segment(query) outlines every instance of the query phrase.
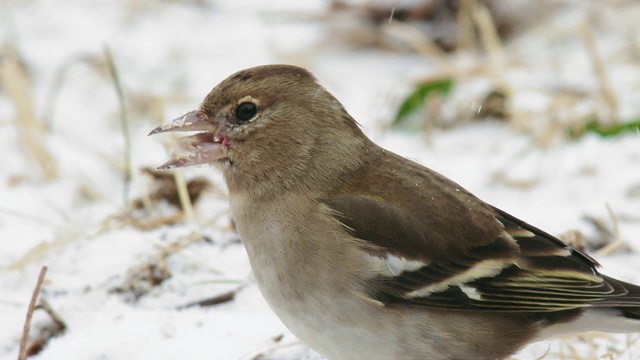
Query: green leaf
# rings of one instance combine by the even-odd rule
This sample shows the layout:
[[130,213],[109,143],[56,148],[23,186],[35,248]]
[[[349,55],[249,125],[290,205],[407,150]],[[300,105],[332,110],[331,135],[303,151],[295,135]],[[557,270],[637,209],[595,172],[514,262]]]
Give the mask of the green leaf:
[[400,106],[393,121],[393,125],[397,125],[404,120],[410,115],[422,109],[424,103],[429,95],[433,93],[438,93],[444,95],[448,95],[453,87],[453,78],[444,78],[440,79],[418,85],[416,89],[406,98]]
[[573,137],[578,137],[583,134],[590,132],[595,133],[603,137],[610,137],[617,136],[623,133],[632,132],[636,132],[640,131],[640,119],[635,119],[630,121],[616,124],[609,125],[605,125],[601,124],[596,120],[591,120],[586,123],[582,129],[570,131]]

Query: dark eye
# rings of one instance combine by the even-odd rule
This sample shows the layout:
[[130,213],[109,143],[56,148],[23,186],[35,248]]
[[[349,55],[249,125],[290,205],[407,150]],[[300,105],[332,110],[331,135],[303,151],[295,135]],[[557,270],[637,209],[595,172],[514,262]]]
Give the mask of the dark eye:
[[257,105],[251,102],[243,102],[236,107],[236,117],[240,120],[245,122],[251,120],[256,114],[258,110]]

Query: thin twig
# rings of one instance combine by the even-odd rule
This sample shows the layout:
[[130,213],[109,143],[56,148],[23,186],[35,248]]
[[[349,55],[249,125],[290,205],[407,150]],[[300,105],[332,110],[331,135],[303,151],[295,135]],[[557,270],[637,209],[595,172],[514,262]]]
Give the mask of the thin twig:
[[232,290],[212,297],[178,306],[177,309],[181,310],[193,307],[208,307],[232,301],[240,290],[240,288],[238,289]]
[[20,342],[20,347],[19,351],[18,360],[26,360],[26,349],[29,333],[32,318],[36,303],[37,298],[40,292],[40,289],[45,276],[47,270],[47,266],[42,266],[35,288],[33,292],[26,317],[25,323],[23,329],[23,333]]
[[105,56],[111,77],[118,97],[121,128],[125,142],[124,156],[125,166],[125,172],[123,198],[125,204],[129,204],[129,190],[133,171],[131,161],[131,142],[125,103],[125,99],[123,90],[118,71],[115,65],[110,49],[105,45],[104,50]]
[[267,349],[259,352],[251,356],[248,355],[246,356],[241,357],[241,359],[249,358],[251,360],[256,360],[264,358],[267,355],[273,354],[275,352],[279,350],[302,345],[302,341],[296,340],[289,343],[281,344],[270,347]]

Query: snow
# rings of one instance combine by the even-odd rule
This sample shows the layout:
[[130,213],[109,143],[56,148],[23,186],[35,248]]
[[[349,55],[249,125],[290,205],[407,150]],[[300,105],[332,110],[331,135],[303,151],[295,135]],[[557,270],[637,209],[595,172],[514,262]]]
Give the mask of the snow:
[[[325,1],[126,1],[32,0],[0,3],[0,44],[14,46],[29,75],[36,114],[51,127],[44,144],[54,157],[59,179],[41,181],[35,163],[25,154],[16,135],[15,110],[4,88],[0,90],[0,234],[0,359],[15,359],[26,311],[41,265],[49,266],[41,294],[67,325],[66,333],[52,340],[36,359],[251,359],[261,354],[270,359],[320,359],[318,355],[296,340],[268,308],[253,281],[245,251],[231,227],[221,174],[204,167],[183,170],[186,179],[204,175],[215,185],[197,205],[194,219],[146,230],[128,221],[124,191],[124,140],[118,118],[118,100],[104,64],[104,47],[112,51],[127,98],[133,169],[160,166],[168,158],[161,139],[145,135],[162,122],[195,109],[209,90],[223,78],[242,68],[269,63],[293,63],[309,68],[362,125],[366,133],[381,145],[443,173],[488,202],[556,235],[574,229],[595,237],[595,231],[582,217],[589,214],[612,224],[607,207],[616,215],[620,237],[633,251],[598,256],[605,274],[640,284],[640,134],[632,134],[605,139],[592,134],[573,141],[540,141],[548,124],[600,112],[603,106],[590,60],[580,36],[580,24],[594,12],[602,15],[592,30],[623,120],[640,114],[640,76],[636,43],[639,33],[635,25],[640,5],[578,7],[505,46],[508,68],[466,76],[442,108],[445,116],[471,118],[483,91],[498,84],[509,88],[513,97],[509,106],[520,119],[514,126],[488,120],[425,133],[387,128],[396,108],[417,78],[438,73],[430,60],[412,53],[351,48],[333,38]],[[518,360],[538,358],[550,350],[545,359],[571,358],[574,350],[585,359],[610,354],[616,359],[640,358],[640,343],[637,335],[594,335],[554,339],[530,345],[515,356]],[[148,264],[165,266],[172,275],[159,286],[148,288],[137,302],[118,292],[134,274],[141,275]],[[233,301],[209,307],[183,307],[188,304],[240,288]],[[148,189],[145,177],[135,171],[129,198],[140,198]],[[195,240],[163,259],[162,254],[177,242],[192,236]],[[40,309],[35,314],[32,333],[49,320]],[[578,94],[559,106],[556,100],[563,88]],[[171,215],[171,208],[159,208],[156,214]],[[551,30],[562,30],[556,39]],[[468,58],[457,61],[462,68]]]

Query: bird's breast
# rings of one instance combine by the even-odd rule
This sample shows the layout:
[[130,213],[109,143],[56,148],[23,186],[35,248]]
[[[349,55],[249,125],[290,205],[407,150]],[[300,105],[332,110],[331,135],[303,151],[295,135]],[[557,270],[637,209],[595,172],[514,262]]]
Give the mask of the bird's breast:
[[[264,298],[283,323],[298,337],[324,354],[342,355],[351,352],[362,355],[366,348],[374,348],[374,338],[367,334],[372,323],[383,329],[386,322],[380,317],[386,314],[365,299],[362,279],[354,275],[360,258],[351,252],[355,247],[348,243],[353,240],[336,220],[318,203],[299,204],[299,199],[281,199],[277,202],[258,204],[239,198],[231,201],[233,214],[236,218],[237,228],[247,250],[256,281]],[[345,343],[345,339],[354,339],[353,343]]]

